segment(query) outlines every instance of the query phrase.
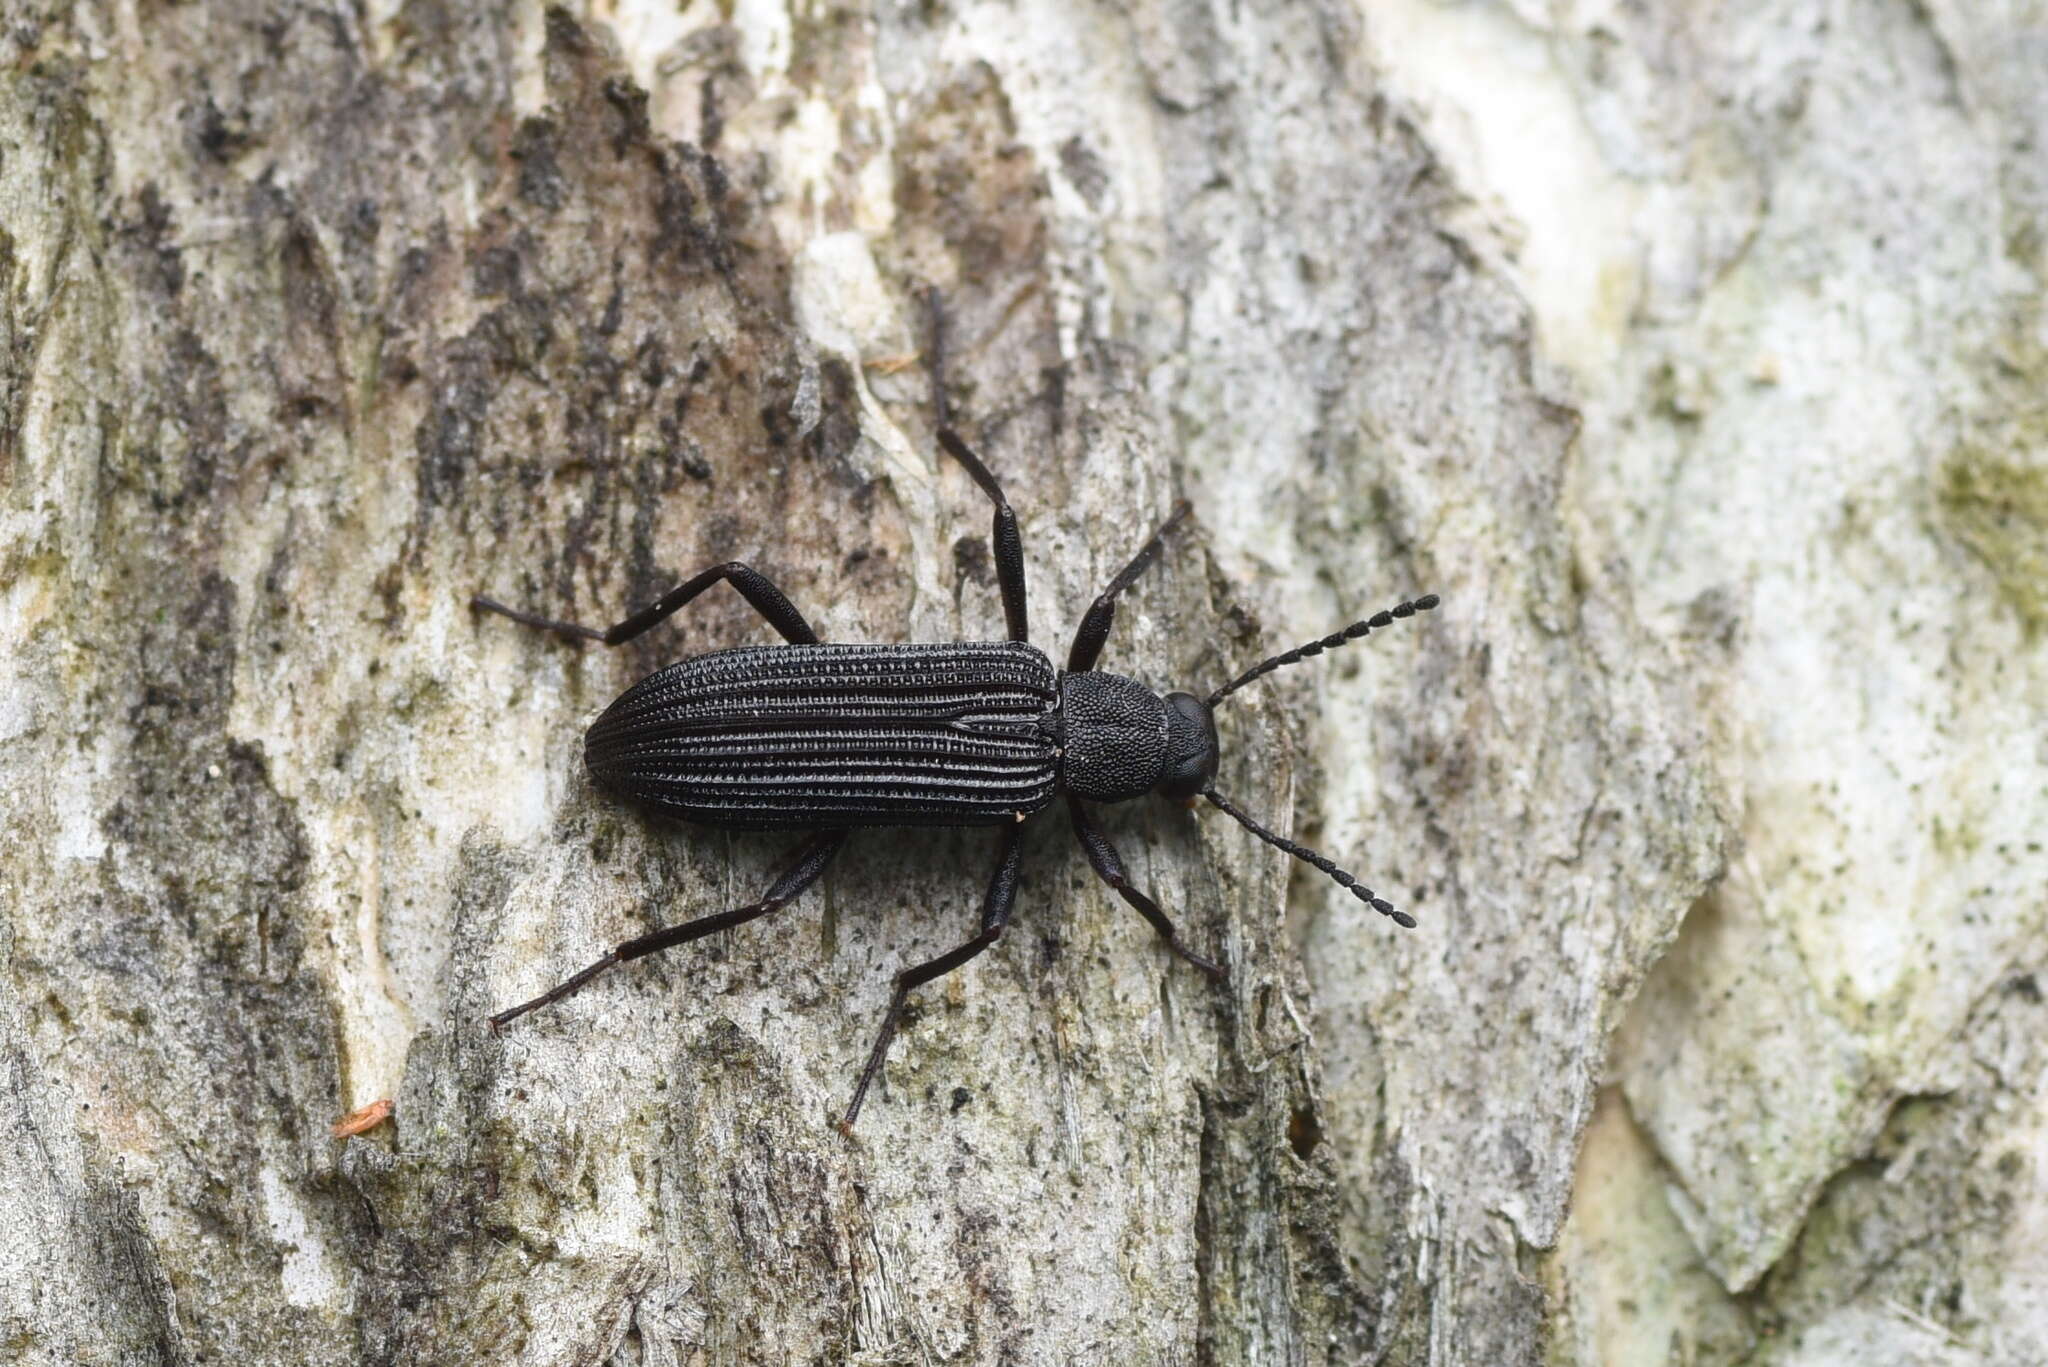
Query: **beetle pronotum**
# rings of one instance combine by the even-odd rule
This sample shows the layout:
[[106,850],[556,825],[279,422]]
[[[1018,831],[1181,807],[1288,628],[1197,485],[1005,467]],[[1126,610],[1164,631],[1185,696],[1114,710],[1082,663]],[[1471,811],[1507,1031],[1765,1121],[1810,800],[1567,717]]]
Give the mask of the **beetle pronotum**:
[[1271,672],[1438,605],[1436,595],[1423,595],[1253,666],[1203,699],[1180,691],[1161,696],[1132,679],[1095,669],[1122,594],[1151,564],[1189,507],[1184,500],[1095,600],[1077,630],[1063,671],[1029,641],[1021,540],[1016,517],[993,474],[953,430],[941,427],[938,440],[994,503],[993,545],[1009,640],[935,644],[821,644],[811,625],[772,582],[741,561],[708,568],[615,626],[601,630],[523,612],[478,595],[471,605],[566,638],[618,645],[649,630],[719,581],[730,583],[788,644],[729,648],[680,661],[647,676],[612,703],[586,733],[585,763],[596,786],[688,821],[729,828],[800,828],[816,830],[758,901],[630,939],[553,989],[491,1017],[492,1029],[577,991],[619,963],[701,938],[779,910],[817,880],[856,826],[996,826],[997,863],[982,904],[980,932],[943,954],[904,970],[840,1127],[849,1132],[883,1063],[910,991],[967,963],[999,939],[1012,915],[1023,820],[1064,795],[1075,833],[1095,872],[1150,924],[1176,954],[1214,979],[1224,970],[1186,945],[1161,907],[1129,882],[1119,854],[1084,804],[1123,801],[1154,791],[1174,799],[1205,798],[1257,837],[1311,864],[1403,928],[1416,923],[1325,857],[1266,829],[1215,790],[1218,744],[1213,709],[1238,689]]

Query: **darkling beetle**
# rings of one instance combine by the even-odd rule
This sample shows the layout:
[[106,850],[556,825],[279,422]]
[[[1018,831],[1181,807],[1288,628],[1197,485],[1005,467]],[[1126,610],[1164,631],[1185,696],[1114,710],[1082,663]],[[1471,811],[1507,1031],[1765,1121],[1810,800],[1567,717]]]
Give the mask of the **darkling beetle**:
[[1216,980],[1225,970],[1187,947],[1162,909],[1129,881],[1119,854],[1083,804],[1129,800],[1152,791],[1180,801],[1203,797],[1258,837],[1315,867],[1404,928],[1416,923],[1329,860],[1261,826],[1213,788],[1219,753],[1213,709],[1241,686],[1439,604],[1426,594],[1254,666],[1203,699],[1180,691],[1160,696],[1132,679],[1095,669],[1122,594],[1156,560],[1166,536],[1190,510],[1184,500],[1087,610],[1061,671],[1028,638],[1022,547],[1017,519],[990,470],[951,429],[941,427],[938,441],[994,502],[993,542],[1009,640],[931,644],[821,644],[812,626],[773,583],[743,562],[714,565],[606,631],[541,617],[477,595],[470,605],[567,638],[619,645],[649,630],[721,580],[731,584],[789,644],[729,648],[667,665],[613,701],[585,735],[585,763],[597,787],[688,821],[733,829],[816,828],[759,901],[635,937],[547,992],[490,1018],[492,1029],[574,993],[614,965],[728,929],[782,908],[817,879],[857,826],[998,826],[996,867],[983,902],[980,932],[948,952],[898,973],[893,997],[840,1127],[849,1134],[914,989],[961,966],[996,942],[1009,922],[1018,879],[1021,823],[1064,794],[1075,833],[1097,875],[1148,921],[1176,954]]

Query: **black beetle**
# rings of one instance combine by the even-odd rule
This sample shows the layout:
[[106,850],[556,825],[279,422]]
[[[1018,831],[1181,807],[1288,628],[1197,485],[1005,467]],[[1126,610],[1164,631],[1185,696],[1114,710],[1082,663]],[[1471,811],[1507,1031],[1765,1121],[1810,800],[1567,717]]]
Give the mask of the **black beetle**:
[[1009,638],[1001,642],[876,645],[821,645],[813,628],[773,583],[741,561],[715,566],[681,584],[650,606],[604,631],[525,613],[478,595],[471,605],[573,639],[617,645],[646,632],[720,580],[730,583],[789,643],[714,651],[658,669],[614,701],[585,736],[586,765],[597,786],[685,820],[729,828],[820,828],[759,901],[636,937],[542,995],[491,1017],[492,1028],[571,994],[614,965],[742,924],[786,905],[819,877],[855,826],[999,826],[997,865],[982,906],[980,933],[946,953],[898,973],[890,1006],[840,1127],[849,1132],[889,1047],[911,990],[966,963],[1001,937],[1015,901],[1022,821],[1064,793],[1077,837],[1096,873],[1151,924],[1174,952],[1215,979],[1224,970],[1187,947],[1157,904],[1129,883],[1117,850],[1089,816],[1083,801],[1117,802],[1155,791],[1175,799],[1205,798],[1258,837],[1311,864],[1404,928],[1415,923],[1321,855],[1263,828],[1213,789],[1219,753],[1213,708],[1245,683],[1439,604],[1436,595],[1423,595],[1251,668],[1204,699],[1180,691],[1162,696],[1128,678],[1094,669],[1122,593],[1146,570],[1189,508],[1184,500],[1087,610],[1062,671],[1028,640],[1022,549],[1017,519],[992,473],[953,431],[941,428],[938,439],[994,502],[993,543]]

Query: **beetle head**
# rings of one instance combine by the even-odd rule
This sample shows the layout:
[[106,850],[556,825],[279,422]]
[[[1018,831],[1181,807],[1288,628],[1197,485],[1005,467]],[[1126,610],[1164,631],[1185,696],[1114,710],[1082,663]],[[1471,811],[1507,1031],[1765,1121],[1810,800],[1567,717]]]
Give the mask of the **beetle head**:
[[1211,708],[1199,698],[1183,691],[1165,695],[1168,731],[1166,757],[1155,792],[1176,800],[1192,799],[1210,786],[1217,772],[1219,756],[1216,726]]

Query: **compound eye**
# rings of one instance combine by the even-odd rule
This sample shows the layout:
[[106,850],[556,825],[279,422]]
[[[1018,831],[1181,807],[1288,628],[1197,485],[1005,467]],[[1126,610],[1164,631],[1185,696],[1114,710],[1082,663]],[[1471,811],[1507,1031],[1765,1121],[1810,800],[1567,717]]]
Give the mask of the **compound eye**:
[[1219,761],[1218,740],[1213,714],[1203,701],[1188,693],[1173,693],[1166,696],[1168,731],[1166,759],[1156,791],[1169,798],[1180,799],[1192,798],[1208,787],[1216,774]]

